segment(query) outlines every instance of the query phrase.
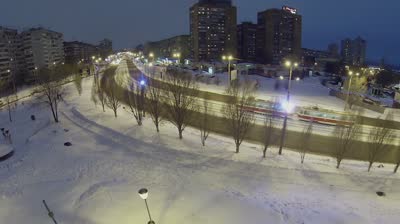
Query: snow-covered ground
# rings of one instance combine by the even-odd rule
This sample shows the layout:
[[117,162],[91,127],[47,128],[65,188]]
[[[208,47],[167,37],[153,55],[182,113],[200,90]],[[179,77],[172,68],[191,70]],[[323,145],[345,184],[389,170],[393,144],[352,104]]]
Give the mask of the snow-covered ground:
[[[345,102],[339,98],[329,95],[330,89],[327,87],[322,85],[321,82],[320,77],[308,77],[299,81],[293,80],[291,90],[291,103],[297,106],[304,107],[317,106],[321,108],[338,111],[344,111]],[[253,75],[247,76],[242,74],[239,79],[247,79],[259,83],[259,88],[256,97],[259,99],[272,101],[276,100],[285,101],[287,92],[283,87],[284,82],[275,78],[269,78]],[[204,91],[213,92],[221,94],[225,94],[227,84],[228,86],[229,78],[228,73],[216,73],[214,78],[210,79],[210,77],[208,82],[204,81],[211,75],[202,74],[204,82],[199,82],[199,89]],[[135,61],[135,63],[143,72],[153,74],[156,78],[160,78],[160,74],[162,71],[165,75],[165,68],[158,66],[150,67]],[[369,110],[365,109],[362,115],[376,118],[382,116],[382,114]],[[277,81],[281,83],[281,89],[275,89],[274,86]],[[217,86],[216,82],[217,78],[220,82]],[[197,70],[196,72],[191,72],[195,75],[198,74]]]
[[[183,141],[178,139],[176,128],[165,122],[158,135],[148,117],[141,128],[137,126],[132,116],[121,107],[117,119],[109,109],[104,113],[90,102],[92,78],[85,78],[83,85],[83,94],[79,97],[72,83],[67,85],[69,95],[65,97],[66,102],[61,105],[61,123],[55,125],[47,108],[30,98],[24,99],[24,105],[20,104],[14,114],[16,122],[9,124],[5,110],[0,112],[0,126],[11,130],[16,154],[8,160],[0,163],[0,223],[10,224],[33,223],[51,223],[41,202],[45,199],[59,223],[87,224],[134,223],[147,223],[148,219],[144,202],[136,192],[143,187],[149,188],[149,206],[155,223],[173,224],[182,223],[226,223],[232,224],[255,223],[315,224],[326,223],[375,223],[396,224],[400,218],[400,174],[392,174],[393,165],[386,164],[380,169],[376,163],[370,173],[366,173],[367,163],[345,160],[341,169],[336,171],[334,158],[307,156],[304,166],[300,164],[300,155],[285,149],[283,156],[278,156],[275,148],[270,150],[266,159],[261,158],[261,146],[248,143],[244,143],[239,154],[235,154],[233,141],[229,138],[211,134],[204,148],[200,143],[199,131],[191,128],[185,129]],[[377,197],[375,191],[384,191],[387,197]],[[72,142],[72,147],[65,147],[64,142]],[[30,119],[31,115],[37,116],[35,122]]]

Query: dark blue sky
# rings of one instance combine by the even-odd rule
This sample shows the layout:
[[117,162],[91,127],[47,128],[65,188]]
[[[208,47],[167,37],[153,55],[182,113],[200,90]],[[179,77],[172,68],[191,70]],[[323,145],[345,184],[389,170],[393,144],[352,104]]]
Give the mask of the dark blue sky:
[[[2,13],[0,15],[0,24],[21,29],[26,27],[40,25],[64,33],[66,40],[80,40],[95,43],[102,38],[107,37],[113,39],[115,48],[132,47],[148,40],[156,40],[183,33],[188,33],[189,29],[188,9],[197,0],[146,0],[142,1],[136,0],[1,0]],[[303,46],[308,48],[325,49],[328,43],[334,42],[346,37],[355,37],[360,35],[368,41],[368,47],[367,54],[369,59],[379,60],[383,55],[389,63],[400,64],[400,18],[398,14],[400,10],[400,0],[394,0],[244,0],[232,0],[238,8],[238,22],[246,20],[256,21],[257,12],[270,8],[286,5],[296,7],[303,16]]]

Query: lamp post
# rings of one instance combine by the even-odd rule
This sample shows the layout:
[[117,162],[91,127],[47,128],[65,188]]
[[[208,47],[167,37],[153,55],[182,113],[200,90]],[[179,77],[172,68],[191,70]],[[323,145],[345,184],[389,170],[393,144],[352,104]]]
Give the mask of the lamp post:
[[155,223],[152,219],[150,213],[147,201],[148,194],[148,190],[145,188],[141,188],[143,189],[140,189],[138,193],[139,193],[139,195],[145,202],[146,207],[147,209],[148,215],[150,220],[149,220],[148,224],[155,224]]
[[298,67],[298,63],[293,63],[290,61],[286,61],[285,64],[285,66],[289,68],[289,79],[287,93],[286,102],[282,105],[284,105],[285,114],[282,131],[281,135],[279,151],[279,155],[281,155],[285,138],[286,133],[286,129],[287,125],[288,114],[291,110],[292,109],[290,105],[290,94],[291,84],[293,69],[296,67]]
[[231,61],[233,60],[233,56],[231,55],[225,56],[227,55],[223,55],[222,57],[223,61],[228,61],[228,70],[229,80],[230,84],[232,82],[231,71]]
[[145,92],[146,82],[143,78],[139,83],[140,84],[141,98],[140,107],[142,108],[140,108],[142,112],[144,118],[145,116]]
[[152,60],[153,63],[154,61],[154,54],[153,53],[149,53],[149,58],[153,59]]
[[181,54],[179,53],[174,53],[173,56],[175,58],[177,58],[178,62],[178,64],[180,64],[180,60]]
[[[353,75],[354,73],[351,71],[349,71],[350,80],[349,81],[348,89],[346,97],[345,105],[344,110],[346,111],[348,108],[348,102],[350,94],[350,92],[352,81]],[[357,73],[354,75],[359,76],[359,73]]]

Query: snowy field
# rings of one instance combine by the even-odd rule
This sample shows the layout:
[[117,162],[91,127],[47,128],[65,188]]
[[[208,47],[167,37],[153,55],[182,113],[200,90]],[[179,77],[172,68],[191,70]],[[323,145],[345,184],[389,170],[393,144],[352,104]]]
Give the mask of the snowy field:
[[[304,166],[300,164],[300,155],[285,149],[283,156],[277,156],[277,149],[270,150],[266,159],[261,158],[261,146],[244,142],[240,154],[235,154],[233,141],[229,138],[211,134],[206,147],[201,147],[199,131],[187,127],[182,141],[178,139],[176,128],[165,122],[158,135],[148,117],[141,128],[136,125],[133,117],[121,107],[117,119],[109,109],[104,113],[90,101],[92,78],[85,78],[83,85],[84,92],[79,96],[73,85],[68,83],[66,101],[60,106],[61,123],[55,125],[48,109],[33,98],[28,98],[15,110],[15,123],[8,123],[7,111],[0,111],[0,126],[11,130],[15,152],[14,156],[0,164],[0,223],[9,224],[29,223],[34,224],[52,223],[41,203],[44,198],[60,224],[67,223],[78,224],[147,223],[148,219],[144,202],[136,192],[143,187],[149,188],[149,206],[155,223],[168,224],[189,223],[193,224],[216,223],[239,224],[251,223],[260,224],[270,223],[279,224],[316,224],[357,223],[396,224],[400,219],[400,174],[392,174],[393,165],[386,164],[381,168],[376,163],[370,173],[366,173],[368,163],[344,160],[341,170],[335,170],[335,160],[331,158],[307,155]],[[378,197],[375,191],[384,191],[387,197]],[[64,142],[72,142],[72,147],[65,147]],[[31,115],[37,116],[35,122],[30,119]]]

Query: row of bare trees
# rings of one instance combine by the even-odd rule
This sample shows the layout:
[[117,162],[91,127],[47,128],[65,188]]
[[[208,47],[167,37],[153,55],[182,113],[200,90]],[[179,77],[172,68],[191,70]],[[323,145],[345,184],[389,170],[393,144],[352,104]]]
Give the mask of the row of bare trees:
[[[196,96],[198,87],[192,76],[181,70],[174,68],[169,68],[165,77],[165,82],[162,88],[149,80],[145,87],[138,84],[131,85],[127,101],[129,109],[139,126],[143,124],[143,119],[146,110],[159,133],[162,121],[167,120],[177,128],[179,138],[183,139],[183,132],[188,124],[196,122],[200,132],[201,143],[204,147],[211,130],[210,113],[210,103],[208,99],[199,100]],[[236,153],[240,153],[240,146],[251,130],[255,122],[256,115],[248,108],[255,105],[255,84],[248,81],[243,82],[233,81],[226,91],[230,99],[221,109],[227,123],[227,128],[235,143]],[[336,167],[340,168],[341,162],[351,154],[357,147],[356,143],[362,139],[362,129],[358,119],[354,119],[354,123],[340,124],[336,126],[333,137],[335,146],[334,156],[337,163]],[[393,132],[385,122],[390,122],[391,117],[389,115],[367,133],[369,142],[368,147],[369,159],[368,172],[383,153],[387,151],[388,144],[394,137]],[[96,84],[93,92],[98,100],[103,102],[103,110],[105,105],[114,111],[115,116],[117,116],[117,109],[121,105],[113,87],[109,86]],[[279,134],[278,128],[274,121],[274,114],[258,115],[264,117],[264,146],[261,154],[265,158],[269,148],[276,144]],[[301,164],[305,161],[306,154],[312,150],[314,122],[310,121],[299,135],[299,143],[298,148]],[[107,90],[101,90],[104,86]],[[359,117],[355,113],[354,118]]]

